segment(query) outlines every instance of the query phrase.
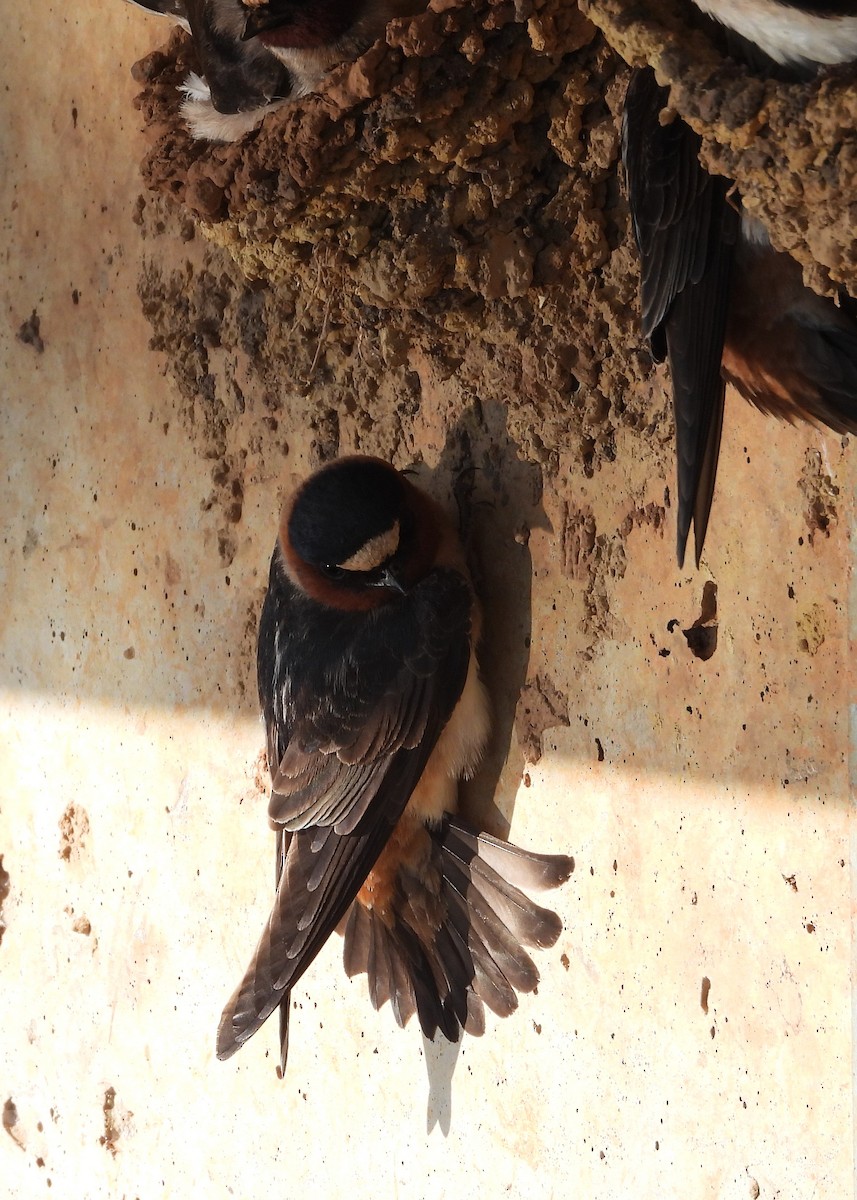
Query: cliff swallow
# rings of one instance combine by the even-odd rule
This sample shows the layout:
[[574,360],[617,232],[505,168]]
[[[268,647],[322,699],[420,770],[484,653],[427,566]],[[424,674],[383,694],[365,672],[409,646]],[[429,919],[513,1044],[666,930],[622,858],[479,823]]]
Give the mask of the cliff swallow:
[[245,40],[261,42],[287,66],[293,83],[293,95],[299,96],[318,90],[327,72],[339,63],[356,58],[382,36],[388,23],[398,17],[412,16],[426,9],[427,0],[266,0],[244,0],[245,20],[243,34]]
[[214,141],[234,141],[258,125],[266,114],[292,94],[291,77],[283,64],[259,42],[241,40],[246,16],[238,0],[130,0],[138,6],[168,17],[191,34],[203,75],[189,74],[182,87],[185,97],[181,112],[195,138]]
[[773,249],[762,225],[744,214],[729,179],[708,175],[698,162],[701,139],[678,117],[666,118],[670,89],[658,86],[651,67],[633,72],[623,112],[622,149],[633,229],[640,255],[642,328],[656,361],[669,360],[676,425],[678,514],[677,558],[682,567],[691,521],[694,527],[696,562],[699,566],[710,513],[718,459],[727,381],[760,410],[791,422],[799,418],[844,433],[857,432],[857,322],[854,302],[843,294],[840,305],[805,288],[798,263]]
[[693,0],[701,11],[755,45],[777,63],[804,67],[829,66],[850,61],[857,56],[857,17],[854,0],[732,0]]
[[448,1040],[484,1030],[484,1004],[502,1016],[517,1008],[517,991],[532,991],[540,976],[524,946],[551,946],[562,929],[557,915],[534,904],[519,887],[555,887],[569,876],[574,862],[564,856],[536,855],[472,830],[455,815],[458,780],[474,771],[489,733],[488,703],[475,660],[480,618],[457,533],[438,504],[378,458],[348,457],[322,468],[305,482],[283,509],[259,626],[257,668],[272,783],[269,817],[277,832],[277,890],[274,906],[246,975],[224,1009],[217,1035],[217,1056],[226,1059],[257,1031],[279,1005],[282,1067],[287,1055],[289,995],[334,929],[343,932],[346,973],[366,972],[373,1006],[389,1002],[401,1026],[416,1012],[427,1038],[440,1030]]

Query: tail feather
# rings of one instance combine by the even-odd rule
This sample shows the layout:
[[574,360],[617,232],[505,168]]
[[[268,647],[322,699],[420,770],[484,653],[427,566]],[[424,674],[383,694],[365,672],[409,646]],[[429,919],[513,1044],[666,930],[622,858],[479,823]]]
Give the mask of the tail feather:
[[404,1027],[407,1022],[417,1009],[417,1003],[407,966],[398,950],[394,940],[387,935],[387,946],[391,971],[391,977],[390,1000],[395,1019],[400,1027]]
[[468,977],[464,985],[465,990],[472,990],[496,1015],[503,1016],[509,1015],[518,1005],[516,992],[482,938],[481,933],[474,923],[465,898],[450,888],[449,903],[451,915],[467,927],[465,936],[456,928],[456,935],[466,947],[469,959]]
[[518,1007],[518,993],[533,991],[539,982],[539,970],[523,946],[548,947],[555,944],[563,925],[556,913],[534,903],[520,888],[551,888],[567,881],[575,866],[568,856],[533,854],[487,834],[479,834],[457,818],[446,817],[440,827],[427,833],[427,856],[416,869],[401,868],[393,901],[382,913],[355,899],[345,927],[344,965],[349,976],[366,971],[372,1003],[378,1009],[389,999],[397,1023],[404,1026],[416,1010],[424,1034],[431,1039],[439,1029],[449,1041],[457,1041],[462,1029],[476,1037],[485,1031],[485,1005],[499,1016],[508,1016]]
[[347,915],[344,931],[344,948],[343,957],[346,974],[351,978],[367,969],[368,959],[368,939],[370,935],[370,918],[368,910],[362,905],[352,904]]
[[367,974],[371,1002],[377,1010],[389,999],[394,1016],[400,1027],[404,1027],[415,1012],[419,1012],[421,1027],[431,1029],[430,1037],[445,1023],[440,992],[446,993],[442,978],[435,977],[419,943],[407,926],[401,925],[391,932],[376,911],[354,901],[351,907],[344,931],[344,967],[349,978],[361,973]]
[[420,1025],[427,1037],[432,1038],[439,1029],[448,1040],[454,1042],[458,1040],[461,1021],[465,1013],[451,979],[456,963],[455,951],[450,952],[448,945],[444,946],[445,954],[428,955],[423,943],[405,921],[397,920],[396,924],[388,933],[395,952],[399,953],[402,966],[408,972],[414,993]]
[[370,922],[371,933],[367,969],[367,975],[370,985],[370,996],[374,1009],[379,1010],[390,997],[392,985],[392,973],[387,944],[386,932],[380,922]]
[[[430,939],[420,935],[415,929],[412,921],[407,921],[409,930],[420,944],[426,975],[434,980],[436,989],[439,975],[443,969],[442,998],[447,1011],[454,1007],[456,996],[458,999],[456,1028],[446,1035],[450,1041],[458,1041],[458,1024],[473,1036],[481,1036],[485,1028],[483,1003],[480,996],[492,996],[492,985],[485,971],[474,963],[470,920],[466,904],[461,904],[457,895],[447,895],[444,900],[444,915]],[[421,1018],[421,1026],[426,1036],[433,1037],[433,1033]],[[499,976],[496,985],[502,987],[506,982]],[[479,986],[469,986],[474,977],[479,981]],[[411,902],[407,907],[413,911]]]
[[481,1000],[474,991],[467,991],[467,1016],[464,1026],[464,1030],[468,1035],[479,1037],[485,1033],[485,1017],[484,1006]]
[[541,854],[525,850],[486,833],[478,833],[458,818],[447,816],[444,825],[445,833],[444,844],[459,858],[469,862],[473,857],[490,866],[508,882],[520,888],[543,890],[555,888],[567,881],[574,869],[574,860],[570,856]]
[[423,950],[435,976],[440,973],[443,985],[442,1004],[444,1023],[440,1026],[449,1040],[457,1041],[459,1031],[465,1024],[468,1016],[466,980],[469,976],[470,964],[470,954],[457,945],[455,937],[448,925],[437,929],[432,955],[425,946]]
[[533,903],[522,891],[507,881],[491,865],[474,856],[470,861],[461,859],[453,846],[448,846],[450,858],[465,867],[469,866],[471,883],[482,901],[503,921],[510,932],[525,945],[545,948],[554,945],[562,929],[562,922],[556,913]]
[[462,904],[466,906],[472,924],[468,943],[475,951],[479,944],[474,945],[474,937],[478,934],[482,946],[512,988],[523,991],[530,991],[538,984],[538,971],[518,939],[491,906],[489,899],[481,892],[471,870],[470,880],[454,859],[450,858],[445,862],[444,875],[451,889],[457,891]]
[[449,1042],[459,1041],[459,1024],[440,1000],[437,992],[433,986],[430,971],[418,972],[414,975],[414,988],[417,1001],[417,1010],[421,1028],[428,1038],[432,1039],[439,1030]]
[[[461,986],[469,971],[469,952],[445,919],[441,875],[430,863],[422,876],[406,869],[400,875],[400,901],[395,910],[395,923],[390,931],[391,941],[405,940],[405,944],[411,948],[410,961],[428,985],[440,1008],[441,1015],[437,1020],[437,1027],[444,1029],[451,1040],[457,1040],[457,1028],[466,1018],[466,989]],[[433,1020],[435,1004],[431,1006]]]

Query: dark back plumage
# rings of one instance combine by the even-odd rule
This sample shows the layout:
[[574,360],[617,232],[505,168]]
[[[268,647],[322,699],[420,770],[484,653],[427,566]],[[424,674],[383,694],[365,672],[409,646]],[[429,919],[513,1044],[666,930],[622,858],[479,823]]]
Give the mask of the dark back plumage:
[[431,570],[407,595],[367,612],[334,610],[319,604],[295,585],[284,571],[279,546],[272,559],[268,591],[260,623],[257,666],[273,786],[269,811],[272,823],[284,832],[277,900],[249,970],[225,1011],[218,1033],[218,1057],[228,1057],[262,1025],[316,956],[345,913],[388,840],[463,689],[469,664],[472,597],[468,582],[454,570]]

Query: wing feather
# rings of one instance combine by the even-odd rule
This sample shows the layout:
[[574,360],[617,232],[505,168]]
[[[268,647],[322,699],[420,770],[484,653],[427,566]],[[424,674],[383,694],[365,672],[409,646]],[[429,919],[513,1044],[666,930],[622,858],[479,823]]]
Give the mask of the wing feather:
[[662,126],[660,117],[669,100],[669,89],[659,87],[651,67],[634,71],[626,98],[622,136],[624,161],[634,231],[641,258],[641,324],[657,361],[669,360],[676,425],[678,513],[677,558],[682,565],[690,524],[694,524],[696,559],[699,563],[712,500],[722,425],[725,386],[721,373],[733,260],[741,218],[728,200],[729,181],[706,173],[698,162],[700,139],[679,117]]
[[[470,657],[471,592],[465,577],[452,570],[434,570],[402,599],[367,613],[340,613],[314,605],[288,581],[276,552],[259,637],[259,681],[274,782],[269,816],[287,835],[275,904],[248,971],[224,1011],[218,1032],[217,1055],[225,1059],[257,1030],[305,970],[345,914],[396,825],[436,743],[463,690]],[[370,962],[377,977],[375,996],[379,1004],[390,997],[394,982],[409,974],[393,964],[383,938],[362,927],[352,963],[359,971]],[[402,1018],[427,1004],[416,981],[399,996]],[[452,1017],[440,1012],[437,1024],[451,1029]],[[349,927],[358,932],[359,918],[351,917]]]

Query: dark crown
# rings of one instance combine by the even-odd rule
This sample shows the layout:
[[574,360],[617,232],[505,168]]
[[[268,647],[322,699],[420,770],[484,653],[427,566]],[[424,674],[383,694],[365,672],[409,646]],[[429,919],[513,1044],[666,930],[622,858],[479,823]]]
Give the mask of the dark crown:
[[344,563],[372,539],[390,530],[396,521],[401,521],[404,507],[404,483],[393,468],[379,460],[365,457],[351,457],[334,462],[324,467],[308,479],[297,494],[288,522],[288,538],[297,554],[310,565],[325,566]]

